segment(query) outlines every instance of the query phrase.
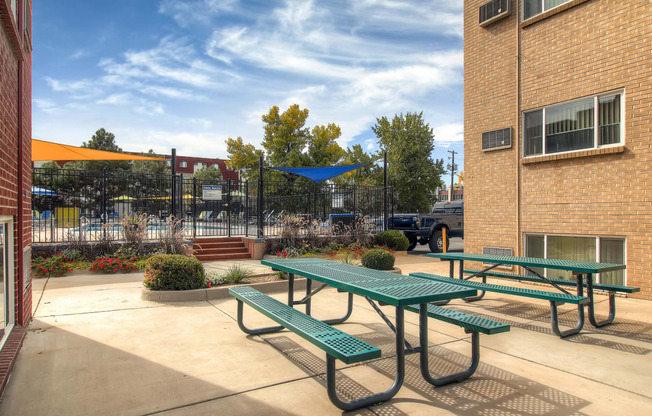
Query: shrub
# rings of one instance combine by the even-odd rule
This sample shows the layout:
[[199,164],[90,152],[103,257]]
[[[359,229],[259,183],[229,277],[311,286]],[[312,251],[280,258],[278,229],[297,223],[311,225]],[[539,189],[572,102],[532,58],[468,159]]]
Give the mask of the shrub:
[[221,276],[221,280],[225,283],[231,284],[235,284],[239,283],[243,280],[253,276],[253,272],[249,269],[239,264],[235,264],[230,267]]
[[168,255],[160,254],[151,257],[145,262],[144,282],[144,286],[153,290],[184,290],[197,289],[205,287],[205,271],[202,263],[197,259],[181,255]]
[[394,266],[395,258],[393,254],[383,249],[372,249],[367,251],[362,255],[361,262],[363,266],[371,269],[382,270],[391,270]]
[[380,233],[376,236],[376,243],[387,247],[390,249],[397,251],[405,251],[409,246],[409,240],[404,234],[397,230],[387,230]]
[[149,215],[145,213],[139,213],[141,214],[134,213],[123,217],[120,222],[122,225],[122,232],[125,240],[128,247],[139,253],[143,252],[144,248],[144,241],[148,223],[150,219]]
[[159,231],[159,246],[162,251],[167,254],[171,254],[188,255],[192,254],[192,246],[185,243],[185,238],[183,228],[183,218],[175,218],[174,216],[170,216],[165,220],[165,224]]
[[32,260],[32,269],[34,272],[36,277],[59,277],[64,275],[68,272],[73,270],[70,261],[66,256],[60,254],[45,258],[39,257]]

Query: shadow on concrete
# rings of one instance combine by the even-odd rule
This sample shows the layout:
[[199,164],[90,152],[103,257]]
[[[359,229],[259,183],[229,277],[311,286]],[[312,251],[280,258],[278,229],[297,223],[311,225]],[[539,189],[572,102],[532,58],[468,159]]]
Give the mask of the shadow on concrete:
[[[550,308],[546,306],[527,303],[514,300],[499,306],[482,305],[481,301],[472,303],[478,308],[473,310],[474,315],[508,324],[513,327],[524,329],[555,336],[550,326]],[[617,316],[613,324],[599,328],[595,328],[586,320],[583,332],[563,339],[567,341],[597,346],[640,355],[649,354],[652,350],[638,346],[593,337],[585,332],[592,331],[596,334],[603,334],[630,340],[640,341],[652,344],[652,325],[635,321],[619,320]],[[577,308],[565,309],[559,309],[559,321],[562,328],[575,326],[577,319]],[[513,316],[522,319],[539,322],[547,323],[549,326],[544,326],[514,321],[495,316],[481,313],[483,309],[489,312]],[[596,319],[603,320],[606,316],[596,315]],[[469,311],[458,307],[457,310],[467,312]],[[454,305],[450,309],[457,309]]]
[[[590,404],[588,401],[490,365],[481,362],[475,374],[469,379],[461,383],[435,388],[421,377],[418,353],[406,356],[406,376],[403,389],[407,388],[423,396],[425,400],[401,399],[401,391],[389,402],[369,408],[372,413],[378,415],[404,415],[405,413],[393,404],[415,402],[437,409],[444,409],[457,415],[473,416],[480,415],[522,415],[526,416],[546,414],[565,415],[581,415],[580,410]],[[383,351],[383,358],[364,363],[387,378],[387,387],[395,376],[395,361],[394,334],[384,324],[364,324],[371,332],[355,335],[360,339],[378,347]],[[308,351],[286,336],[269,337],[265,340],[290,358],[297,366],[318,379],[325,388],[325,360]],[[433,346],[429,348],[431,356],[430,365],[431,374],[438,376],[460,371],[468,367],[469,357],[440,346]],[[338,371],[337,377],[338,391],[342,398],[352,399],[373,393],[352,379]],[[418,345],[418,337],[406,335],[406,339],[413,345]]]
[[[213,384],[172,369],[175,363],[158,363],[67,331],[37,319],[33,322],[0,406],[0,416],[27,415],[35,416],[42,415],[150,415],[181,410],[238,394],[237,409],[229,409],[232,414],[246,414],[248,409],[255,409],[258,414],[273,415],[287,415],[287,410],[251,398],[220,385]],[[202,354],[206,366],[210,368],[212,360],[221,361],[219,354]]]

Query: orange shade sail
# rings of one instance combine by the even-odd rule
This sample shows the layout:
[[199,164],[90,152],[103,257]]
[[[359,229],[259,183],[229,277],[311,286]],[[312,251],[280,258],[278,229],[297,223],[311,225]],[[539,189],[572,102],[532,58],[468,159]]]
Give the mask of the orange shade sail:
[[105,151],[87,148],[73,146],[50,142],[40,140],[32,139],[32,161],[62,161],[85,160],[155,160],[164,161],[164,158],[160,158]]

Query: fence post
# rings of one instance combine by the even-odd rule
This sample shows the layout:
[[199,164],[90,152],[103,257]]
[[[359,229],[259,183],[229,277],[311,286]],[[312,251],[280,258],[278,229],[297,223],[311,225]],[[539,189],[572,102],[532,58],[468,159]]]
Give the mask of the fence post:
[[174,147],[171,151],[171,215],[176,218],[176,206],[175,201],[176,203],[176,150]]
[[248,237],[248,228],[249,200],[249,194],[248,181],[249,180],[245,181],[245,212],[243,218],[244,216],[245,226],[245,236]]
[[384,194],[383,203],[383,225],[382,229],[383,231],[387,229],[388,216],[388,212],[387,187],[387,153],[385,150],[384,155],[384,177],[383,196]]
[[263,176],[263,157],[261,154],[259,161],[259,167],[258,190],[258,238],[264,238],[264,232],[263,228],[264,224],[263,219],[263,212],[264,198],[263,193],[264,189]]
[[227,180],[227,196],[226,194],[227,200],[226,206],[227,210],[226,209],[227,220],[228,236],[230,239],[231,235],[231,191],[232,179],[230,178],[228,179]]
[[193,239],[197,238],[196,237],[196,230],[197,226],[196,221],[196,204],[197,188],[196,179],[194,176],[192,179],[192,219],[193,235]]

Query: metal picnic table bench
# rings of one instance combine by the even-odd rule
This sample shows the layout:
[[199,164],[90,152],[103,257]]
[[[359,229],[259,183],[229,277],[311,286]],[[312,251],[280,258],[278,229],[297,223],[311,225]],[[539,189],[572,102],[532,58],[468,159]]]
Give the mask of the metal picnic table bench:
[[[426,280],[320,259],[276,259],[260,261],[264,265],[289,273],[288,284],[288,300],[285,304],[250,287],[233,287],[227,291],[238,300],[237,318],[239,327],[246,333],[255,335],[272,333],[285,329],[290,330],[326,352],[326,374],[328,395],[333,404],[345,411],[361,408],[391,399],[401,389],[405,376],[405,353],[420,353],[420,367],[422,375],[429,383],[438,386],[461,381],[471,376],[476,369],[479,361],[479,333],[491,334],[509,331],[509,325],[429,304],[433,302],[477,295],[477,291],[457,285]],[[328,325],[346,321],[351,314],[353,294],[365,297],[396,335],[396,373],[393,385],[386,391],[345,402],[338,397],[335,384],[336,358],[348,364],[379,358],[382,353],[378,348]],[[472,354],[470,366],[464,371],[436,378],[430,374],[428,362],[428,316],[460,326],[472,335]],[[341,318],[320,321],[311,316],[311,298],[328,285],[348,294],[347,313]],[[243,320],[243,306],[244,302],[278,323],[278,326],[254,329],[247,328]],[[419,313],[419,347],[413,347],[404,339],[404,309]],[[300,300],[294,301],[294,284],[295,274],[306,278],[306,296]],[[375,302],[395,307],[395,326]],[[296,305],[305,305],[306,313],[292,308]],[[312,291],[312,280],[323,284]]]
[[[553,332],[559,336],[564,337],[579,333],[584,325],[584,305],[588,306],[588,318],[593,326],[600,327],[612,323],[615,317],[615,292],[633,293],[640,289],[632,287],[600,284],[593,283],[593,274],[617,270],[623,270],[627,267],[623,264],[605,263],[509,256],[463,253],[431,253],[427,256],[450,261],[450,277],[446,277],[422,273],[411,273],[410,275],[433,280],[458,284],[483,291],[479,296],[463,299],[467,301],[475,301],[481,299],[484,295],[484,291],[490,291],[549,300],[551,309],[551,321]],[[514,279],[525,280],[548,284],[559,290],[561,293],[511,287],[486,283],[486,276],[509,278],[507,273],[496,272],[491,270],[502,265],[515,265],[523,267],[532,274],[527,276],[521,275],[512,275]],[[578,305],[578,320],[575,327],[564,331],[559,330],[557,307],[559,303],[570,303]],[[609,290],[609,317],[605,320],[598,322],[595,317],[594,288]],[[575,277],[576,281],[546,278],[532,268],[544,268],[571,271]],[[476,261],[491,265],[481,270],[469,270],[471,276],[464,277],[464,260],[469,261]],[[460,260],[459,273],[459,279],[454,279],[454,260]],[[560,286],[576,286],[577,295],[571,294]],[[482,277],[482,283],[468,280],[475,277]],[[583,296],[583,290],[586,286],[587,297]]]

